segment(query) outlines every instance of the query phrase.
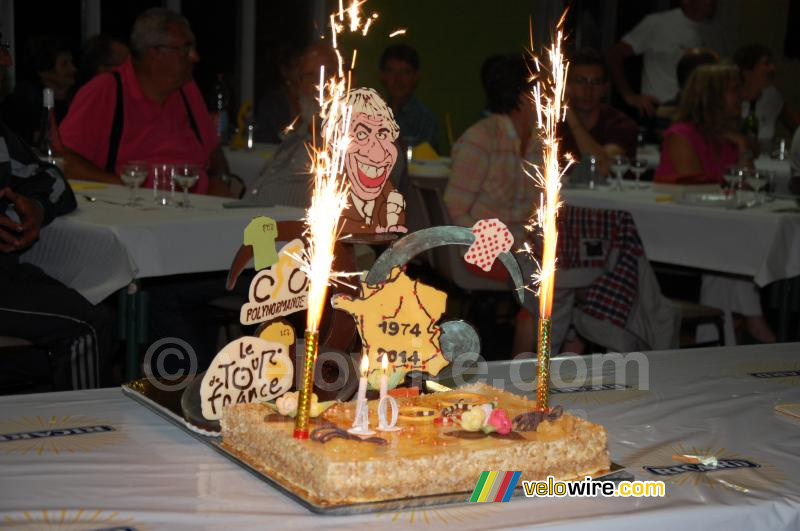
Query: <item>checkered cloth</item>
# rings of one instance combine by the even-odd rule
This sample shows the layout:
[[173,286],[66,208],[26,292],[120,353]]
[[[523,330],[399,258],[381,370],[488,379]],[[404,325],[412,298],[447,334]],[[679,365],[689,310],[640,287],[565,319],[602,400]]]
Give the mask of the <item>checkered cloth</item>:
[[644,255],[643,245],[631,215],[624,211],[603,210],[565,206],[559,213],[557,222],[559,234],[557,255],[558,259],[557,269],[584,268],[602,268],[607,270],[587,288],[580,304],[581,311],[600,320],[608,321],[621,328],[625,327],[637,296],[639,285],[639,261]]

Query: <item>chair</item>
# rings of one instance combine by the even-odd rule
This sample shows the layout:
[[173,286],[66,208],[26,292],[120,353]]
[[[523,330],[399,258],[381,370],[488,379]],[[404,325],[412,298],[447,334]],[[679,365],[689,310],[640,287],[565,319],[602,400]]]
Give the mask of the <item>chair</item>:
[[[720,309],[707,306],[680,299],[669,299],[672,303],[680,308],[681,314],[680,341],[680,348],[691,348],[709,346],[725,346],[724,327],[724,312]],[[697,326],[704,324],[710,324],[716,327],[718,335],[718,340],[714,341],[697,342],[695,339]]]
[[[570,324],[583,338],[613,351],[628,352],[641,350],[677,348],[680,322],[677,308],[663,296],[646,255],[631,214],[624,211],[575,207],[567,205],[558,213],[558,260],[553,309],[553,345],[560,345]],[[529,311],[536,306],[535,298],[526,294],[525,306]]]
[[[699,291],[701,272],[697,269],[669,264],[659,263],[653,263],[653,269],[657,276],[663,293],[681,310],[680,348],[689,348],[709,346],[725,346],[724,325],[725,314],[721,309],[693,302],[699,297]],[[698,325],[713,325],[717,331],[717,340],[697,342],[696,337],[696,330]]]
[[53,376],[49,352],[33,345],[28,341],[17,337],[0,336],[0,395],[11,394],[44,392],[53,390]]
[[[505,294],[510,292],[510,283],[472,274],[463,258],[467,248],[450,245],[438,247],[432,250],[429,259],[434,269],[444,278],[466,293],[466,303],[465,314],[470,310],[472,295],[476,292],[501,292]],[[421,206],[419,210],[424,227],[452,225],[443,197],[448,178],[411,177],[411,187],[414,201]],[[512,309],[509,308],[508,316],[502,315],[504,317],[512,317]]]

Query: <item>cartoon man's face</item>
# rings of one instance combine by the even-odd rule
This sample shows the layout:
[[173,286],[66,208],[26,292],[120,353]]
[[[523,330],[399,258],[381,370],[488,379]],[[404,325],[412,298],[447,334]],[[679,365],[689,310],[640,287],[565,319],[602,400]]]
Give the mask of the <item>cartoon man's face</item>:
[[369,201],[379,196],[397,160],[398,150],[393,141],[389,123],[389,116],[370,116],[362,112],[356,112],[351,119],[350,128],[350,142],[345,158],[345,166],[353,191],[360,199]]

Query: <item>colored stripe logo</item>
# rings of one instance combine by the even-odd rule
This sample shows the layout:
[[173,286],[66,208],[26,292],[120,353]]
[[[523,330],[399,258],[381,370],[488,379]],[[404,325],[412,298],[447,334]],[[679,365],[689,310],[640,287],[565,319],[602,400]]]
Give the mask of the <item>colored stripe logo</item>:
[[508,502],[513,494],[521,475],[521,471],[483,471],[470,498],[469,502]]

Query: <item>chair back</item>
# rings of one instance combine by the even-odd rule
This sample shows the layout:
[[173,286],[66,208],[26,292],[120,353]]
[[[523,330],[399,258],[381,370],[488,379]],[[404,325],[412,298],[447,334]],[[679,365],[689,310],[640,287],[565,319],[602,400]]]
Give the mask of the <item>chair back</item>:
[[[449,245],[433,248],[432,255],[432,265],[442,276],[451,281],[460,288],[467,291],[506,291],[510,289],[508,283],[477,275],[469,271],[463,258],[468,247]],[[447,183],[447,178],[412,177],[411,184],[417,201],[422,208],[423,221],[426,227],[449,225],[453,224],[451,220],[443,198]]]

